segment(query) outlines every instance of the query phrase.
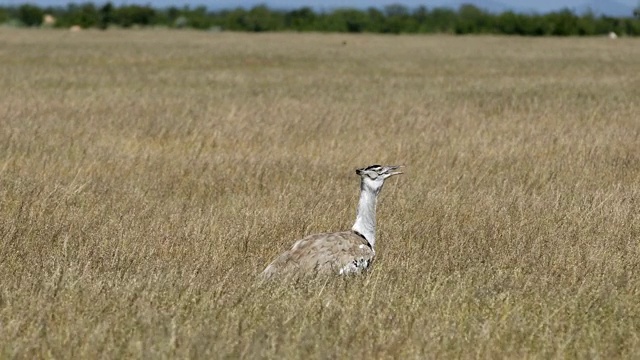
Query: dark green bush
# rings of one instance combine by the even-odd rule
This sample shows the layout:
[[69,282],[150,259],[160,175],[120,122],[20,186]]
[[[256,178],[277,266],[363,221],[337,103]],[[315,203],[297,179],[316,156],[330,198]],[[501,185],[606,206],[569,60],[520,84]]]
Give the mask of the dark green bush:
[[579,15],[567,9],[545,14],[523,14],[511,12],[493,14],[472,5],[462,5],[457,10],[446,8],[429,9],[423,6],[412,9],[397,4],[387,6],[382,9],[372,8],[364,10],[349,8],[341,8],[326,12],[315,12],[310,6],[294,10],[273,10],[262,4],[249,9],[238,8],[231,10],[210,11],[203,6],[193,8],[186,7],[153,8],[149,5],[126,5],[116,6],[110,2],[98,7],[92,3],[71,4],[64,8],[41,8],[35,5],[27,4],[16,7],[0,7],[0,22],[19,22],[25,26],[41,26],[44,13],[52,13],[59,19],[56,26],[65,27],[75,25],[105,29],[110,25],[125,27],[138,26],[148,26],[189,27],[197,29],[217,28],[235,31],[301,31],[394,33],[444,33],[471,34],[486,33],[531,36],[590,36],[606,34],[611,31],[628,36],[640,36],[640,8],[622,19],[602,16],[589,12]]

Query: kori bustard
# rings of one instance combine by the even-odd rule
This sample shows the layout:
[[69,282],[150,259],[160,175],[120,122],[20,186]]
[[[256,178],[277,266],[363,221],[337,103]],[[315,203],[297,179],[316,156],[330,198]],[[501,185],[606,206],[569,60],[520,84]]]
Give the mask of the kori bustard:
[[268,278],[277,274],[299,275],[320,274],[348,274],[359,273],[367,269],[372,263],[375,257],[376,227],[376,209],[377,199],[386,178],[403,173],[396,170],[402,166],[389,166],[373,165],[368,167],[355,170],[361,178],[360,189],[360,196],[357,209],[356,221],[350,231],[316,234],[308,236],[295,242],[291,248],[280,255],[263,271],[262,276]]

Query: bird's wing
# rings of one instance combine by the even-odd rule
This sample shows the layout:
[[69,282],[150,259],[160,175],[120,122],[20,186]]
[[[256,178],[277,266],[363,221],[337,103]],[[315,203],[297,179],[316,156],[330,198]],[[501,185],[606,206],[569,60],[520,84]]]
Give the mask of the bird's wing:
[[374,261],[375,253],[365,239],[351,231],[346,232],[328,233],[311,235],[295,242],[291,249],[278,256],[265,270],[262,274],[269,276],[279,273],[289,273],[303,275],[318,273],[337,273],[342,274],[362,272]]

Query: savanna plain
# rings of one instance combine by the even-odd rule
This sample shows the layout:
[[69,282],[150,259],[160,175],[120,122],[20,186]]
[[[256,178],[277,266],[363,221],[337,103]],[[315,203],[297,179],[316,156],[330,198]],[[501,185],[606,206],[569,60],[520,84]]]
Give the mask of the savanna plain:
[[[404,359],[483,358],[640,358],[640,39],[343,35],[339,34],[249,34],[156,30],[103,31],[21,30],[1,28],[0,37],[0,358],[400,358]],[[361,276],[261,282],[257,276],[274,257],[306,234],[350,229],[360,188],[355,168],[378,163],[406,165],[405,174],[388,180],[378,203],[377,259],[371,271]]]

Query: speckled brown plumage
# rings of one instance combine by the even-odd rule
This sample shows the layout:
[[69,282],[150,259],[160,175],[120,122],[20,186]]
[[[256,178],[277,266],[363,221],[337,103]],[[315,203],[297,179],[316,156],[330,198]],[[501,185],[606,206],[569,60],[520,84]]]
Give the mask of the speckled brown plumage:
[[263,272],[263,276],[270,277],[275,274],[333,274],[357,273],[361,272],[370,266],[374,259],[375,253],[365,238],[351,230],[342,232],[314,234],[297,241],[291,249],[278,256]]

